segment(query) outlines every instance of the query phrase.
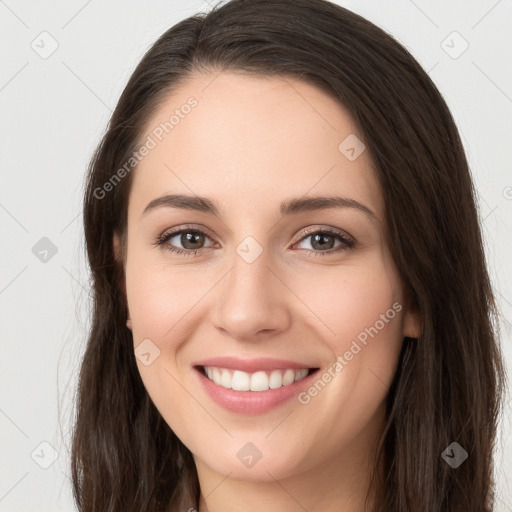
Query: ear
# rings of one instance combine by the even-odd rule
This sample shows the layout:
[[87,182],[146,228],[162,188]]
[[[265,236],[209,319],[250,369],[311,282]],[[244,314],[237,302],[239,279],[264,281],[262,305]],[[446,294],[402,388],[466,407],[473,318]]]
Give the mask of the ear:
[[403,327],[403,336],[411,338],[419,338],[421,334],[421,319],[419,311],[408,311],[404,314]]
[[402,324],[403,324],[402,331],[403,337],[415,338],[419,338],[421,334],[421,315],[418,307],[414,303],[409,294],[407,294],[404,306],[404,312]]
[[[120,238],[118,233],[114,233],[113,238],[113,243],[114,255],[119,265],[123,266],[124,262],[122,261],[121,250],[120,243],[121,245]],[[126,326],[132,331],[132,323],[129,312],[127,300],[126,283],[123,271],[123,277],[121,285],[122,290],[125,300],[127,311],[127,317]]]

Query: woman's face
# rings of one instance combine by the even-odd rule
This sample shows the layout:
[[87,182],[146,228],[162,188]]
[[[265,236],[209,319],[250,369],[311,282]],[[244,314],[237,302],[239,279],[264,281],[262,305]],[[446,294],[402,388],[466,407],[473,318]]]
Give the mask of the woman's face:
[[418,336],[418,317],[410,310],[396,269],[386,245],[382,194],[357,128],[347,110],[316,87],[294,79],[217,73],[191,78],[163,102],[146,127],[129,198],[126,264],[126,292],[138,368],[146,389],[165,421],[194,455],[198,467],[240,479],[268,481],[314,470],[330,471],[342,459],[347,467],[364,457],[382,429],[385,398],[395,372],[404,336]]

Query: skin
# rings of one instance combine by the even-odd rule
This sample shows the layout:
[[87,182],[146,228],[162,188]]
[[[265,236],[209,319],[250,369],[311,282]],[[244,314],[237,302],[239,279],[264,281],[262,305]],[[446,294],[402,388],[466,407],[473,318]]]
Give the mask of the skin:
[[[386,242],[383,201],[368,150],[351,162],[337,148],[348,135],[360,133],[345,107],[316,87],[292,78],[264,77],[225,72],[193,76],[166,98],[148,124],[143,140],[193,95],[199,103],[140,163],[134,173],[129,202],[125,270],[125,283],[134,347],[149,338],[161,353],[148,367],[136,359],[140,374],[149,395],[171,429],[193,453],[201,487],[199,512],[264,511],[363,511],[375,447],[383,427],[386,396],[395,372],[404,336],[419,336],[419,315],[409,305]],[[322,390],[305,405],[295,398],[264,414],[249,416],[226,411],[213,402],[200,386],[191,364],[205,357],[232,355],[244,359],[272,357],[307,363],[325,373],[364,329],[370,327],[397,302],[403,307]],[[281,217],[278,205],[285,199],[306,196],[339,195],[358,201],[374,212],[375,219],[354,207],[332,208]],[[207,232],[198,255],[184,257],[154,244],[159,235],[186,224]],[[217,202],[221,215],[163,207],[141,216],[148,202],[168,193],[206,196]],[[312,237],[303,235],[305,228],[330,228],[347,233],[356,240],[356,246],[316,258],[313,254],[344,246],[336,237],[326,249],[313,247]],[[264,251],[250,264],[238,255],[235,248],[251,235]],[[241,463],[236,453],[249,441],[263,454],[252,468]],[[166,243],[184,249],[179,235]],[[114,237],[114,245],[119,254],[119,239]]]

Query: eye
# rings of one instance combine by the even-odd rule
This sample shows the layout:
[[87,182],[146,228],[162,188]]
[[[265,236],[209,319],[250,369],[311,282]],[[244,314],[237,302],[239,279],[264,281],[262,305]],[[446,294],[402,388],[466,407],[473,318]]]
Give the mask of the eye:
[[[329,228],[317,229],[302,234],[302,238],[295,245],[299,244],[309,239],[310,240],[309,244],[312,249],[306,248],[305,250],[315,256],[323,256],[330,255],[334,253],[338,253],[344,250],[352,248],[355,246],[355,240],[346,233]],[[335,245],[337,239],[340,242],[338,246]]]
[[[165,246],[165,249],[172,253],[188,256],[192,256],[198,253],[202,248],[208,248],[204,246],[205,239],[211,239],[204,232],[198,229],[188,228],[185,227],[179,230],[165,233],[158,238],[155,243],[159,246]],[[175,247],[176,244],[181,244],[183,248]]]

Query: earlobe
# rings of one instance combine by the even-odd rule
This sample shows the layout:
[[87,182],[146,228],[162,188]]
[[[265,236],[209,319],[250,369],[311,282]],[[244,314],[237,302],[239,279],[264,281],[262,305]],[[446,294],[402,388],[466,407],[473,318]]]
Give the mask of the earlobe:
[[419,311],[407,311],[404,316],[403,327],[403,336],[411,338],[419,338],[421,334],[421,316]]
[[408,293],[405,303],[405,309],[403,319],[403,331],[402,333],[403,337],[414,338],[418,339],[421,335],[421,314],[419,309],[416,304],[412,303],[416,301],[411,300],[411,297]]
[[406,315],[404,322],[403,336],[409,338],[419,338],[421,334],[420,321],[420,317],[419,313],[410,313],[409,311]]

